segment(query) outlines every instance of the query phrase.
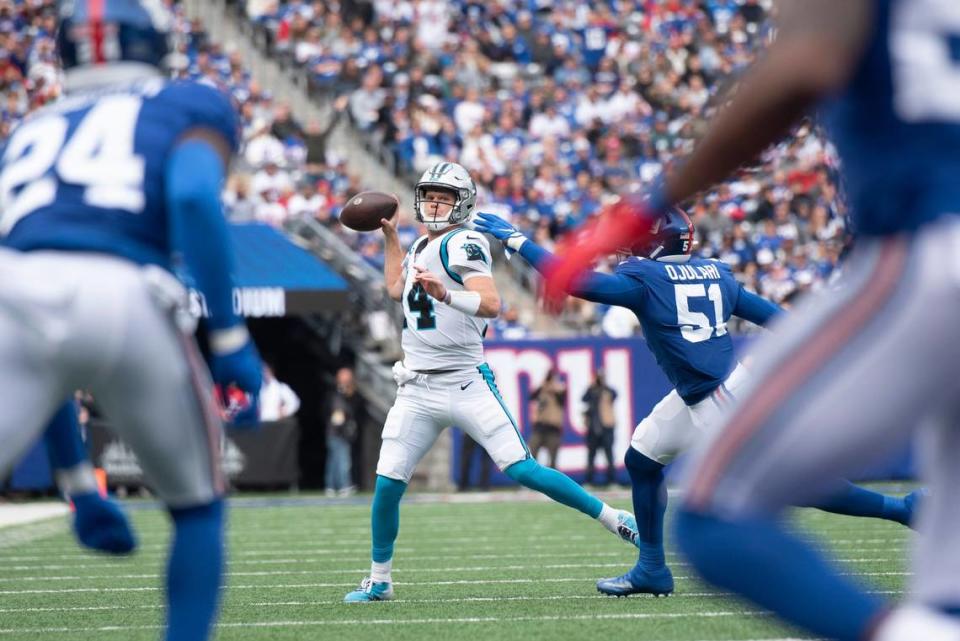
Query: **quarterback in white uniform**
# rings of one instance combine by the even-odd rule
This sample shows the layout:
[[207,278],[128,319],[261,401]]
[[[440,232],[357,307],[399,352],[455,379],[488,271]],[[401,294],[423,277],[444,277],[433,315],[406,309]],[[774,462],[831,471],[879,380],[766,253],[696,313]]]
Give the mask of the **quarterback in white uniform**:
[[372,569],[359,588],[346,595],[345,602],[388,601],[393,595],[391,572],[394,542],[399,528],[399,503],[416,466],[444,429],[455,424],[483,446],[501,470],[518,482],[600,521],[607,529],[634,545],[638,534],[632,513],[611,508],[560,472],[540,465],[532,458],[516,424],[499,395],[492,372],[485,362],[482,343],[488,320],[498,315],[501,303],[492,277],[490,247],[483,235],[466,227],[475,206],[476,188],[467,170],[456,163],[441,162],[426,170],[415,187],[415,215],[429,232],[416,240],[405,254],[399,243],[396,228],[398,216],[381,222],[385,239],[385,280],[390,296],[403,304],[405,322],[401,338],[405,359],[394,366],[394,375],[400,389],[384,425],[372,511]]

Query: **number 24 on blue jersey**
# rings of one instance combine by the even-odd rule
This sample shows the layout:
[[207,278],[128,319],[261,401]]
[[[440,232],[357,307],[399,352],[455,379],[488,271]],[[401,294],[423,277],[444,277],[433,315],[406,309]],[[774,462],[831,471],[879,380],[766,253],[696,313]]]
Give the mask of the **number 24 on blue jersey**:
[[7,234],[20,219],[56,201],[59,182],[84,187],[83,203],[93,207],[124,210],[135,214],[143,211],[145,204],[144,190],[145,159],[134,151],[134,136],[142,102],[140,96],[118,95],[101,99],[85,113],[72,133],[68,136],[70,121],[66,115],[48,115],[27,121],[14,132],[4,153],[0,177],[0,235]]

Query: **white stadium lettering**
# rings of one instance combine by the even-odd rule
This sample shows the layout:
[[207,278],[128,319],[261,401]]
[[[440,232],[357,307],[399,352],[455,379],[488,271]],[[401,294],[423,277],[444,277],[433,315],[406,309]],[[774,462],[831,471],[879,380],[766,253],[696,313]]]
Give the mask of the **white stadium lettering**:
[[275,317],[282,317],[286,314],[285,293],[282,288],[265,288],[236,288],[233,293],[234,311],[239,315],[252,318]]
[[[274,287],[265,287],[261,288],[234,288],[233,293],[233,308],[235,313],[242,316],[252,318],[278,318],[286,315],[286,294],[284,288]],[[189,290],[189,312],[196,317],[209,317],[209,312],[205,298],[202,293],[194,289]]]

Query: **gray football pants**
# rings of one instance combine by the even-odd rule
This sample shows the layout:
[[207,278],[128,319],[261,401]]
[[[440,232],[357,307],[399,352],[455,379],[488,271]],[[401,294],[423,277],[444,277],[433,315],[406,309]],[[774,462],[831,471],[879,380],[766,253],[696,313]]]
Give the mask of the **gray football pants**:
[[89,389],[118,436],[133,449],[148,481],[159,497],[172,508],[206,504],[225,491],[219,457],[222,428],[213,400],[209,373],[183,323],[177,324],[185,292],[173,276],[158,268],[142,268],[126,261],[102,255],[51,251],[23,253],[0,249],[0,432],[0,477],[8,472],[40,434],[56,410],[79,388]]
[[913,236],[902,235],[883,239],[861,239],[848,261],[839,289],[812,296],[794,312],[789,313],[754,347],[751,380],[719,431],[696,448],[687,480],[686,504],[689,509],[732,518],[775,513],[786,505],[806,504],[828,493],[838,478],[851,476],[901,449],[917,434],[922,447],[922,471],[933,493],[922,511],[914,560],[913,597],[932,604],[960,606],[960,406],[960,217],[952,216],[928,226]]

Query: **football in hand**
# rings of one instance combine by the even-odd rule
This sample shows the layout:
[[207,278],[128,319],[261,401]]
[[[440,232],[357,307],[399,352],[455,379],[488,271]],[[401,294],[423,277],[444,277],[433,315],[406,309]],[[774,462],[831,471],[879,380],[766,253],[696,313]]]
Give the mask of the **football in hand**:
[[345,226],[358,232],[368,232],[381,228],[380,219],[390,219],[396,214],[399,204],[397,197],[391,194],[375,191],[366,191],[355,195],[343,207],[340,214],[340,222]]

